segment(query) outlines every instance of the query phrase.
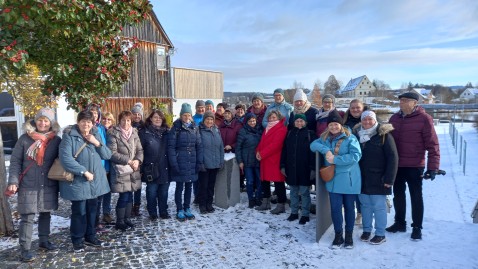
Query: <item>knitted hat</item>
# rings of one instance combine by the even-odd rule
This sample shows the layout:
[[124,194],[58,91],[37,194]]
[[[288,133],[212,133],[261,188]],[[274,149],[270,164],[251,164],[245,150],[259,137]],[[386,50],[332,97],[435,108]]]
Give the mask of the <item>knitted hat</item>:
[[343,125],[343,120],[339,113],[336,109],[333,109],[329,114],[327,120],[327,125],[331,123],[331,122],[335,122],[340,124]]
[[252,118],[258,119],[257,118],[257,117],[254,113],[250,112],[246,114],[245,117],[245,122],[247,122]]
[[278,93],[282,95],[283,97],[284,95],[284,90],[280,88],[274,90],[274,94]]
[[214,105],[213,101],[209,100],[208,99],[205,103],[205,105],[210,105],[214,106]]
[[215,114],[211,111],[206,111],[203,116],[203,121],[204,123],[205,119],[211,117],[209,118],[213,118],[214,121],[215,117]]
[[295,114],[294,117],[294,121],[298,119],[301,119],[305,121],[306,123],[307,121],[305,114]]
[[264,100],[264,96],[260,93],[254,93],[252,97],[252,102],[257,99],[259,99],[263,104]]
[[362,112],[361,116],[361,120],[365,119],[366,117],[370,117],[374,119],[376,121],[377,121],[375,112],[369,110],[365,110],[367,111]]
[[217,107],[221,106],[225,109],[229,108],[228,107],[228,104],[224,102],[220,102],[222,103],[218,103]]
[[235,113],[235,109],[231,107],[226,107],[228,108],[225,108],[224,112],[230,112],[233,116]]
[[35,116],[35,121],[36,121],[41,117],[45,117],[50,121],[50,125],[52,125],[56,122],[55,117],[55,111],[49,108],[41,108],[37,113]]
[[143,104],[139,102],[135,104],[131,110],[132,113],[137,113],[141,114],[142,118],[144,116],[143,105]]
[[297,89],[297,90],[294,96],[293,100],[294,102],[299,100],[306,101],[307,101],[307,96],[303,91],[302,89]]
[[322,102],[326,101],[330,102],[335,103],[335,96],[331,94],[325,94],[322,98]]
[[206,104],[203,100],[197,100],[195,107],[198,108],[196,107],[204,106],[205,108]]
[[187,103],[183,103],[181,107],[180,113],[180,117],[181,116],[186,113],[188,113],[192,115],[192,112],[191,105]]
[[417,101],[419,100],[419,95],[417,93],[413,92],[407,92],[405,93],[404,93],[398,96],[399,99],[404,98],[413,99]]
[[246,111],[246,108],[244,104],[238,104],[235,106],[235,110],[242,109],[245,111]]

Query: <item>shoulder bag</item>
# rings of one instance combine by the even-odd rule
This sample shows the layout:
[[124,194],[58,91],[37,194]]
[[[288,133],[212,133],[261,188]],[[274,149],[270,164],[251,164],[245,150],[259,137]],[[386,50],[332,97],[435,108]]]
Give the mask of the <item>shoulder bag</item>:
[[[332,164],[328,166],[324,166],[320,168],[320,176],[324,182],[328,182],[332,180],[335,174],[335,164]],[[342,138],[341,140],[340,138],[335,147],[334,154],[334,155],[338,155],[339,149],[341,144],[344,139]]]
[[[50,169],[48,174],[48,178],[52,180],[73,182],[74,176],[72,173],[66,171],[61,164],[59,158],[56,158],[53,163],[53,164]],[[86,147],[87,143],[85,142],[78,150],[74,156],[74,159],[76,159],[83,149]]]

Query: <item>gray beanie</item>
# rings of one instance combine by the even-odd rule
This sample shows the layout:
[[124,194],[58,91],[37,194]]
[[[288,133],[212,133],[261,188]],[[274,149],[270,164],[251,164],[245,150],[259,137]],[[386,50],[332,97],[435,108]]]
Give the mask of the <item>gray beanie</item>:
[[55,111],[50,108],[41,108],[37,113],[35,116],[35,121],[36,121],[41,117],[45,117],[49,120],[51,125],[52,125],[56,122],[55,117]]
[[326,101],[330,101],[335,104],[335,96],[331,94],[325,94],[322,98],[322,102]]
[[264,96],[260,93],[255,93],[252,97],[252,101],[255,101],[253,100],[258,99],[262,101],[263,103],[264,101]]
[[180,117],[181,116],[186,113],[188,113],[192,115],[192,112],[191,105],[187,103],[183,103],[181,107],[180,113]]
[[197,100],[195,107],[198,108],[196,107],[204,106],[205,108],[206,105],[204,101],[202,100]]
[[132,113],[137,113],[141,114],[142,118],[144,117],[143,104],[139,102],[135,104],[131,110]]

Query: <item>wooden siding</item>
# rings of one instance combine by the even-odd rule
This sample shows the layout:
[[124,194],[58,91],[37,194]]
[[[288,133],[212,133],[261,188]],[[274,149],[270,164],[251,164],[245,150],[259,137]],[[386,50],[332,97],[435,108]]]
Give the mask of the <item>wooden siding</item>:
[[224,90],[223,85],[223,74],[220,72],[207,71],[182,68],[173,68],[174,98],[181,99],[222,99]]
[[[109,112],[113,114],[116,120],[119,113],[126,110],[129,112],[134,105],[139,102],[143,104],[144,116],[144,120],[151,112],[151,98],[107,98],[105,102],[100,109],[105,112]],[[172,111],[172,98],[159,98],[161,103],[167,104],[169,109],[170,114]]]
[[124,27],[122,32],[123,36],[128,37],[135,37],[142,41],[146,41],[163,45],[167,47],[172,47],[172,45],[159,23],[159,22],[154,23],[154,17],[150,17],[150,18],[144,21],[138,25],[128,25]]

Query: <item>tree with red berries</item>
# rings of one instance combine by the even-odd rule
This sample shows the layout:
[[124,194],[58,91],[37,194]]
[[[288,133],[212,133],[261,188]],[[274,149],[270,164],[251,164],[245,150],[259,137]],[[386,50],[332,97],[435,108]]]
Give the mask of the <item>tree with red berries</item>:
[[76,110],[91,102],[99,103],[112,93],[121,90],[123,84],[128,78],[138,44],[138,40],[134,38],[126,38],[121,36],[122,26],[140,23],[149,16],[152,7],[148,0],[57,0],[53,1],[43,0],[0,0],[0,81],[4,81],[13,74],[19,76],[26,73],[26,64],[30,63],[38,67],[44,79],[42,87],[43,94],[56,97],[64,95],[70,107]]

